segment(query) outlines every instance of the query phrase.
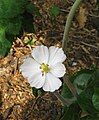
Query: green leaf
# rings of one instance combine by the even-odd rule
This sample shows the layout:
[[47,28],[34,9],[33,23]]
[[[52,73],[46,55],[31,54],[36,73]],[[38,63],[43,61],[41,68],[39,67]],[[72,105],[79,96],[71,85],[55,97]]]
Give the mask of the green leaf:
[[99,117],[95,117],[88,116],[86,117],[80,119],[82,120],[99,120]]
[[[34,23],[33,16],[33,15],[27,12],[26,12],[22,15],[23,17],[22,24],[23,22],[22,27],[22,29],[26,32],[32,33],[31,32],[35,33],[34,26],[33,21]],[[28,19],[27,20],[27,18],[28,18]]]
[[1,42],[4,38],[5,40],[5,28],[3,27],[4,28],[0,27],[0,40]]
[[75,86],[77,90],[78,94],[80,94],[83,90],[87,88],[88,82],[90,81],[92,74],[92,72],[94,71],[85,69],[83,70],[82,70],[73,75],[71,79],[73,80],[71,81],[75,81],[73,83]]
[[80,110],[78,105],[77,104],[73,104],[67,109],[66,110],[63,116],[60,120],[80,120],[79,111]]
[[94,91],[94,93],[92,97],[92,101],[95,108],[99,111],[99,88],[95,88]]
[[57,17],[59,15],[60,11],[59,12],[59,7],[55,6],[54,6],[49,9],[49,13],[54,17]]
[[99,69],[95,69],[93,72],[91,79],[88,84],[88,87],[99,87]]
[[10,40],[4,39],[1,41],[0,42],[0,53],[2,56],[6,56],[8,52],[9,52],[11,47],[11,43],[8,41]]
[[27,42],[27,45],[33,45],[36,41],[36,39],[34,38],[30,40],[27,36],[23,39]]
[[90,117],[85,120],[99,120],[99,117]]
[[91,87],[99,86],[99,69],[95,69],[95,68],[91,70],[87,69],[85,69],[81,70],[70,77],[70,80],[73,81],[74,86],[76,87],[78,94],[79,94],[88,87],[92,88]]
[[72,98],[74,96],[72,94],[65,83],[64,82],[61,94],[64,98]]
[[0,55],[5,56],[6,56],[8,52],[9,52],[11,47],[11,42],[10,44],[9,40],[7,40],[6,38],[1,41],[0,42]]
[[32,94],[36,97],[42,96],[43,92],[42,89],[37,89],[33,87],[31,89]]
[[0,19],[3,18],[3,19],[6,18],[4,19],[8,18],[12,18],[16,17],[24,12],[25,9],[24,9],[28,2],[28,0],[0,0]]
[[41,15],[38,8],[33,5],[33,3],[31,3],[26,6],[27,12],[28,12],[32,14],[36,14],[37,16],[41,16]]
[[89,114],[95,116],[93,115],[97,115],[98,112],[93,105],[92,101],[92,97],[94,92],[94,89],[92,88],[88,88],[84,90],[83,91],[77,98],[77,100],[79,104],[83,110],[89,113]]
[[28,45],[33,45],[35,43],[36,39],[34,38],[28,42]]
[[23,39],[28,42],[31,40],[27,37],[27,36]]
[[1,19],[0,22],[0,27],[4,27],[7,29],[5,29],[7,34],[12,35],[18,35],[20,33],[21,29],[22,25],[21,27],[22,23],[22,17],[19,16],[18,18],[8,19]]
[[0,28],[0,54],[3,56],[5,56],[9,51],[11,47],[11,43],[6,39],[5,33],[5,29],[4,28]]

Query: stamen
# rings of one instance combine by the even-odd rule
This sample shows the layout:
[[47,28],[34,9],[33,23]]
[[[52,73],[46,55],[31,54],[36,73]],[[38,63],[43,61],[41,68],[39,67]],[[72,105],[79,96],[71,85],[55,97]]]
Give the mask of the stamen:
[[40,66],[40,68],[43,74],[45,73],[43,72],[48,73],[50,69],[48,64],[41,63],[43,64]]

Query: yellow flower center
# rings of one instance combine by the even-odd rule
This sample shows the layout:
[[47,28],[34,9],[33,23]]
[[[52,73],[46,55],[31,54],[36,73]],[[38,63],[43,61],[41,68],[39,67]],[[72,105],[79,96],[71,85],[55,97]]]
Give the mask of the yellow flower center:
[[48,64],[41,63],[43,64],[40,66],[40,68],[43,74],[45,73],[43,72],[48,73],[50,69]]

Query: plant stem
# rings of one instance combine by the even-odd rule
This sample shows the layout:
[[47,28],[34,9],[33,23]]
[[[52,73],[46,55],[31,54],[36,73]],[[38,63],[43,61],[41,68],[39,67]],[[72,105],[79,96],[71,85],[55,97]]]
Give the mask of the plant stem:
[[70,99],[66,99],[62,96],[60,95],[58,91],[53,92],[53,94],[61,101],[63,105],[68,107],[69,106],[73,103],[74,100]]
[[74,85],[68,78],[66,74],[65,74],[63,78],[64,82],[64,84],[65,82],[67,86],[75,98],[77,98],[78,94],[77,95],[77,91]]
[[[83,0],[76,0],[72,7],[71,8],[71,9],[68,15],[66,23],[63,37],[62,46],[63,49],[65,54],[66,54],[67,47],[68,37],[72,22],[74,16],[76,11],[78,8],[80,4]],[[76,99],[77,96],[77,92],[74,85],[73,84],[68,78],[65,74],[63,78],[64,80],[64,81],[73,95]]]
[[68,15],[65,27],[63,38],[62,43],[62,47],[65,53],[66,53],[67,47],[68,37],[70,28],[71,28],[72,21],[76,11],[78,8],[80,4],[83,0],[76,0],[72,7],[71,8],[71,9]]

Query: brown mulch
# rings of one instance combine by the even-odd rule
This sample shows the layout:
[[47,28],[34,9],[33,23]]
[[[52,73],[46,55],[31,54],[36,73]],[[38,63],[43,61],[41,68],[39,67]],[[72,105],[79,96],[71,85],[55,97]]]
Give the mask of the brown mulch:
[[[27,80],[22,77],[20,69],[20,65],[23,63],[24,59],[30,55],[32,49],[37,45],[43,44],[49,46],[53,45],[61,47],[61,42],[63,35],[66,18],[71,7],[73,3],[73,0],[55,0],[52,2],[49,0],[42,1],[40,0],[34,0],[34,4],[40,9],[40,12],[42,16],[42,19],[35,15],[35,28],[37,32],[37,33],[36,37],[33,33],[26,34],[28,33],[24,33],[24,34],[21,38],[17,38],[12,47],[9,54],[4,58],[0,57],[0,120],[50,120],[54,120],[57,116],[62,114],[62,106],[61,104],[53,94],[47,93],[43,93],[45,94],[41,97],[36,98],[36,97],[32,95],[31,89],[27,81]],[[90,19],[93,17],[96,18],[94,14],[96,10],[96,6],[95,1],[87,0],[88,1],[83,4],[88,5],[88,14],[86,23],[84,27],[80,28],[76,18],[77,18],[78,12],[76,13],[71,30],[69,34],[69,39],[67,53],[67,58],[66,62],[67,72],[69,74],[71,74],[83,68],[89,68],[93,65],[91,64],[96,64],[99,69],[99,38],[97,29],[91,25]],[[59,16],[57,17],[55,21],[52,21],[50,14],[48,13],[48,9],[53,6],[54,5],[59,6],[61,11]],[[30,38],[35,38],[36,42],[32,45],[28,46],[25,40],[26,36]]]

